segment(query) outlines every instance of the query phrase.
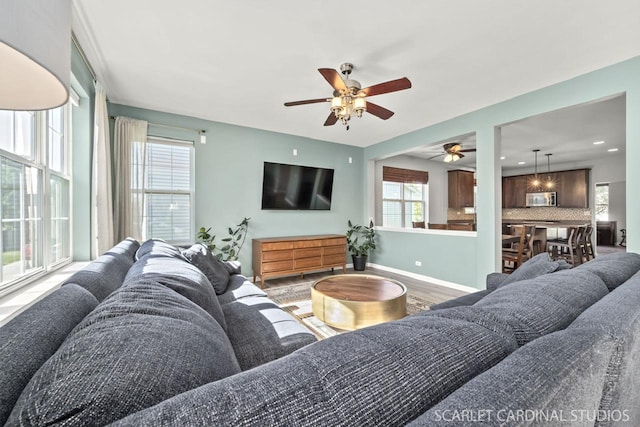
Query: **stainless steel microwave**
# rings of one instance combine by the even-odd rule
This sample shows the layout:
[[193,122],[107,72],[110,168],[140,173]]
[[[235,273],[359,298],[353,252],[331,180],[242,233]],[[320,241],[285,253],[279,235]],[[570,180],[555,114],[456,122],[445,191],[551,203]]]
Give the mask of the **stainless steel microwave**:
[[526,193],[526,206],[529,207],[554,206],[556,206],[556,192],[537,192],[535,193]]

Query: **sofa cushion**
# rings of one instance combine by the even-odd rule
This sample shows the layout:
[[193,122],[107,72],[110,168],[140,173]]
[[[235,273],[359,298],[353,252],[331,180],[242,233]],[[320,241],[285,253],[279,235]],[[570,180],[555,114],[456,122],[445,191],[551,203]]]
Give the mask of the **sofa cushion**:
[[173,257],[178,258],[182,258],[181,250],[162,239],[149,239],[143,243],[136,252],[135,259],[136,261],[147,255],[158,256]]
[[606,286],[600,278],[591,272],[573,269],[545,275],[532,279],[515,282],[508,286],[503,286],[487,295],[473,306],[489,311],[502,318],[514,329],[519,344],[523,345],[546,334],[565,328],[586,309],[608,293]]
[[104,301],[77,326],[58,350],[42,367],[31,380],[20,397],[9,419],[9,425],[47,425],[57,423],[68,425],[103,425],[155,404],[179,393],[240,372],[231,346],[224,332],[214,319],[198,306],[174,291],[142,278],[139,282],[117,290]]
[[132,238],[126,238],[110,249],[106,253],[117,255],[125,255],[133,261],[135,260],[135,255],[140,246],[139,242]]
[[229,303],[245,297],[254,296],[261,296],[265,297],[268,295],[245,277],[245,276],[238,274],[230,276],[229,284],[225,293],[218,296],[218,299],[221,305]]
[[433,407],[408,426],[451,427],[471,427],[480,426],[593,425],[593,418],[597,413],[608,364],[612,354],[612,339],[601,331],[573,331],[565,330],[545,336],[521,348],[494,367],[474,378]]
[[123,254],[114,254],[109,252],[102,255],[93,261],[88,265],[75,273],[66,280],[62,286],[69,284],[75,284],[86,289],[94,295],[98,301],[102,301],[110,294],[122,285],[124,279],[129,269],[133,264],[133,259]]
[[561,263],[557,261],[552,261],[548,253],[544,252],[533,257],[525,262],[501,282],[497,287],[498,288],[514,282],[530,279],[546,274],[554,272],[560,268]]
[[0,396],[0,425],[4,425],[16,401],[31,378],[40,367],[59,347],[67,336],[78,323],[98,305],[96,298],[84,288],[72,284],[56,290],[31,306],[0,328]]
[[[640,408],[638,404],[638,374],[640,368],[640,271],[584,312],[566,329],[605,331],[613,340],[611,346],[614,350],[614,354],[608,365],[603,394],[599,409],[603,411],[613,411],[625,409],[629,422],[623,425],[640,426]],[[603,425],[613,425],[613,423],[603,423]]]
[[222,294],[226,291],[229,281],[230,275],[225,264],[212,254],[210,250],[206,246],[201,243],[197,243],[182,252],[183,256],[192,264],[202,271],[208,279],[218,295]]
[[222,306],[228,326],[228,335],[237,357],[241,369],[246,370],[284,356],[304,346],[317,341],[314,335],[291,316],[266,297],[259,296],[255,297],[245,297],[234,302],[227,303]]
[[468,294],[455,298],[448,300],[438,304],[435,304],[429,307],[430,310],[436,310],[455,307],[460,306],[468,306],[474,304],[483,298],[492,291],[488,289]]
[[600,276],[610,290],[614,289],[633,276],[636,272],[640,270],[640,254],[627,252],[622,252],[598,256],[594,259],[577,267],[577,269],[590,271],[599,276]]
[[325,426],[350,425],[390,426],[403,425],[481,372],[493,366],[518,347],[508,327],[489,314],[476,311],[474,321],[442,317],[447,313],[460,316],[467,316],[458,312],[469,308],[440,310],[428,316],[417,315],[339,335],[307,346],[285,357],[234,376],[187,392],[119,421],[114,425],[158,425],[176,420],[190,426],[233,425],[319,425]]
[[199,269],[189,263],[182,257],[178,258],[147,254],[131,267],[124,281],[123,287],[136,282],[142,278],[164,286],[184,296],[204,309],[226,330],[226,321],[217,297],[209,281]]

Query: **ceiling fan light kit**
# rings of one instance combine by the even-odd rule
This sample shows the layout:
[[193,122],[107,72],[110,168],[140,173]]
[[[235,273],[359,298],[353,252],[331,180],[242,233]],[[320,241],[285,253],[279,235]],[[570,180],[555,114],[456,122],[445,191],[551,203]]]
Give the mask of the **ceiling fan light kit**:
[[320,73],[334,89],[333,96],[329,98],[324,98],[290,102],[286,102],[284,106],[292,106],[323,102],[331,102],[330,113],[323,126],[333,126],[338,120],[349,130],[349,122],[352,115],[360,118],[366,111],[384,120],[393,116],[393,112],[382,107],[367,101],[367,97],[411,88],[411,83],[406,77],[361,89],[361,85],[358,81],[348,78],[355,67],[350,63],[343,63],[340,67],[341,73],[345,76],[344,80],[336,70],[327,68],[317,69]]

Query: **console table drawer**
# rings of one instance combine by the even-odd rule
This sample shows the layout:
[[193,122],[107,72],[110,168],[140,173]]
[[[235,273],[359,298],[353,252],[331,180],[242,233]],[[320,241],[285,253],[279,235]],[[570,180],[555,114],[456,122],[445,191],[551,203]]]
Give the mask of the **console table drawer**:
[[346,247],[344,244],[340,246],[329,246],[324,248],[324,253],[325,255],[329,255],[342,254],[346,256]]
[[270,243],[263,243],[262,246],[262,251],[282,250],[289,249],[293,249],[294,242],[274,242]]
[[299,240],[301,241],[296,241],[294,244],[294,248],[310,248],[321,247],[323,244],[322,240]]
[[289,260],[293,259],[293,250],[278,250],[276,251],[271,251],[263,252],[262,257],[264,262],[284,260]]
[[293,269],[293,260],[285,260],[287,261],[282,261],[264,262],[262,265],[262,272],[266,273],[284,271],[288,271]]
[[342,245],[346,245],[346,237],[339,237],[335,238],[327,239],[323,240],[322,245],[326,247],[327,246]]
[[294,258],[297,260],[301,258],[306,258],[315,257],[319,258],[322,254],[322,248],[318,247],[319,248],[316,248],[294,249]]
[[296,259],[295,262],[295,269],[300,269],[317,267],[321,267],[322,265],[321,258],[319,257],[315,257],[317,258],[308,258]]
[[340,255],[325,255],[323,258],[323,265],[344,265],[346,262],[346,254],[342,254]]

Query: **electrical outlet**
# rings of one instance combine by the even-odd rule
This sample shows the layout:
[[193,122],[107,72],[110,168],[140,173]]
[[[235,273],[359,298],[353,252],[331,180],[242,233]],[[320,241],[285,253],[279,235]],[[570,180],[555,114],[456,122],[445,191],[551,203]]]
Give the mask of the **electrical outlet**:
[[297,156],[298,152],[297,149],[294,148],[292,151],[293,156]]
[[415,261],[415,265],[420,267],[422,266],[422,262],[420,261]]

